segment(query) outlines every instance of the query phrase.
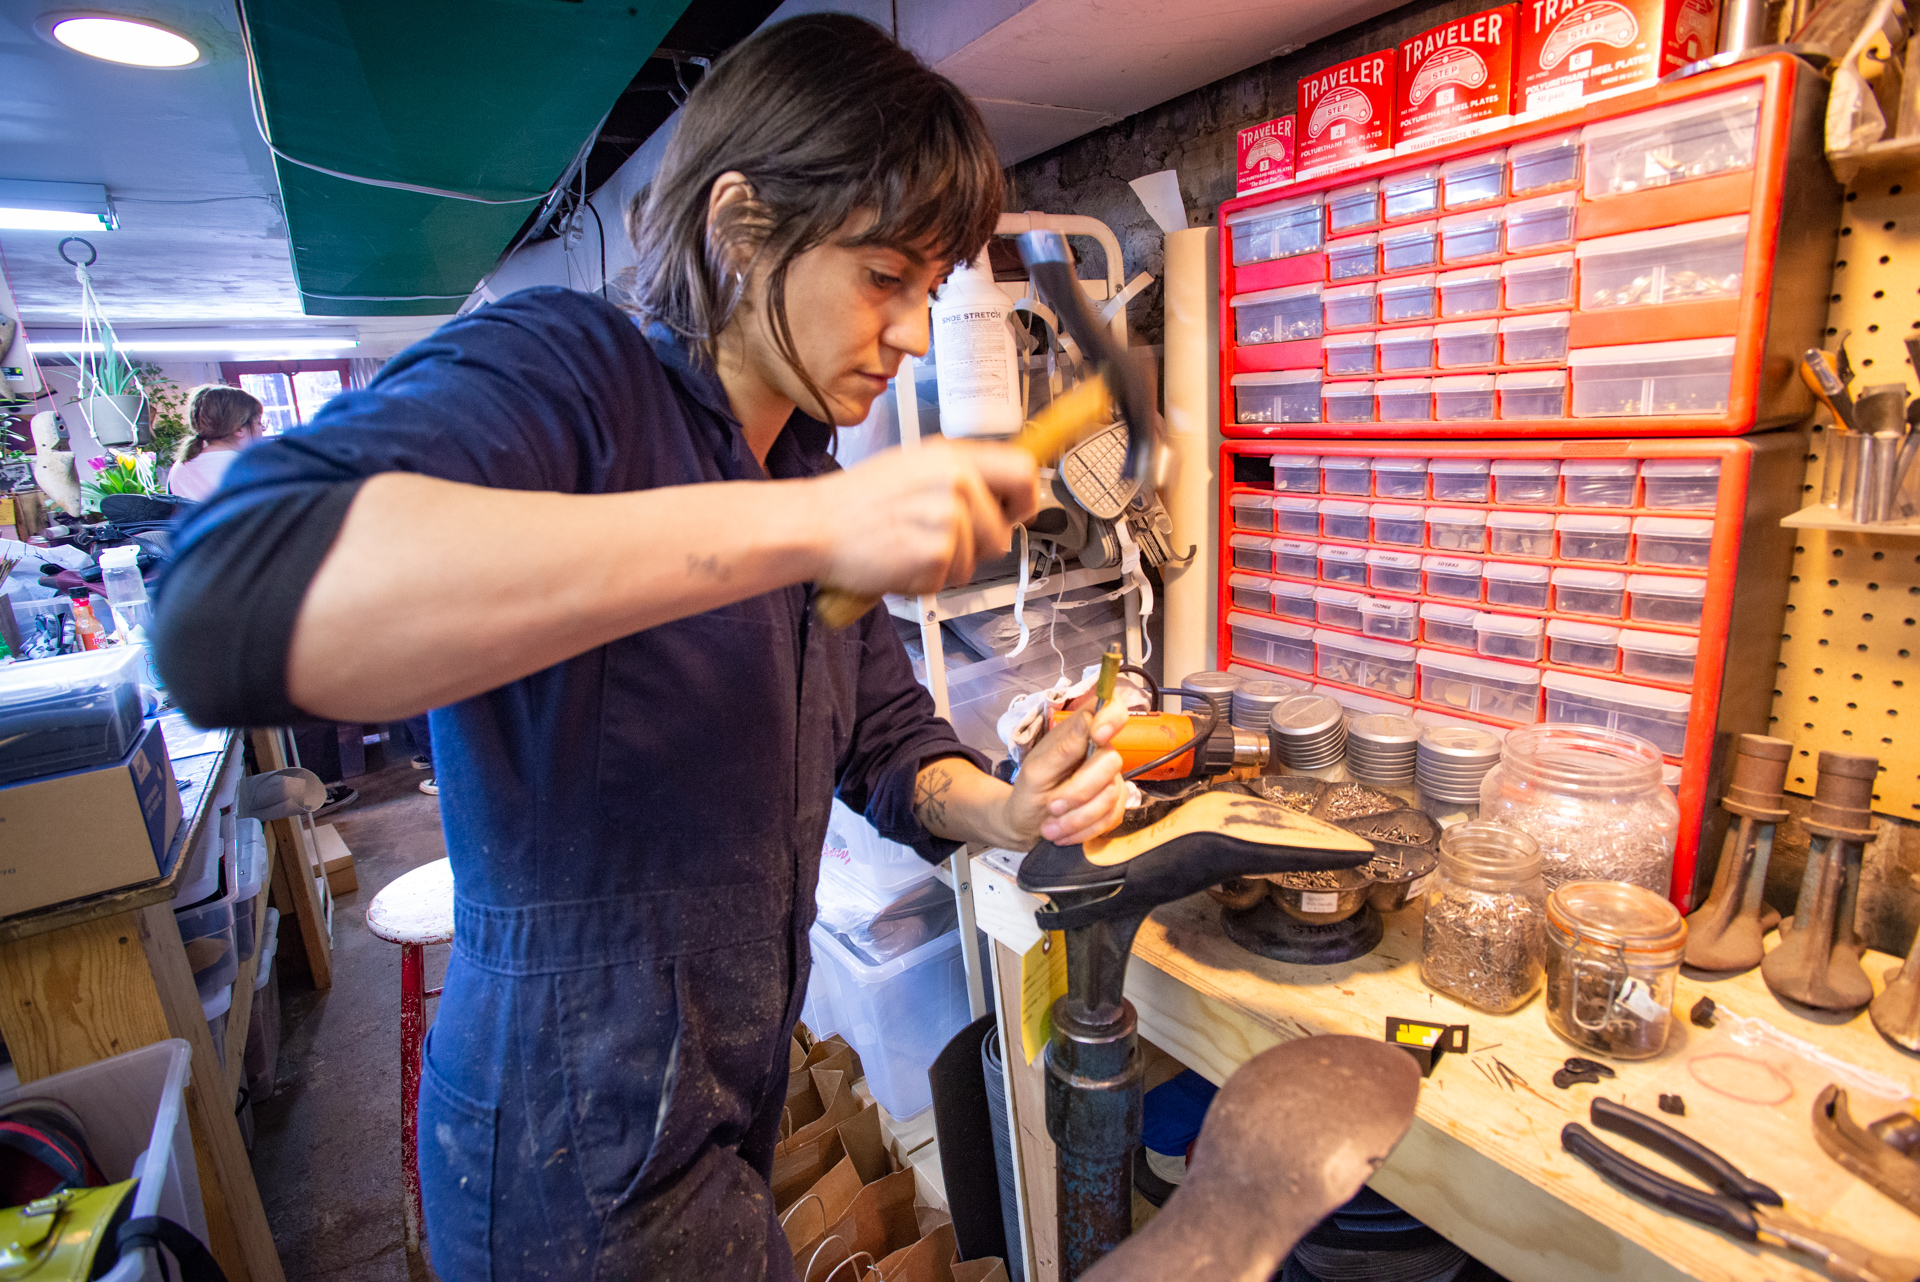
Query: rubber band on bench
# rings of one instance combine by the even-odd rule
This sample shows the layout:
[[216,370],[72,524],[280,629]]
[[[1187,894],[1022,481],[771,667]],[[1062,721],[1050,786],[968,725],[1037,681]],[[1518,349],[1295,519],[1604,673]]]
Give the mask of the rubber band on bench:
[[[1771,1106],[1785,1103],[1793,1097],[1795,1090],[1792,1080],[1776,1066],[1754,1057],[1723,1051],[1697,1055],[1687,1061],[1688,1072],[1701,1087],[1738,1102],[1760,1106]],[[1741,1095],[1713,1083],[1702,1077],[1697,1066],[1708,1060],[1730,1060],[1762,1069],[1773,1076],[1783,1087],[1785,1093],[1776,1097],[1762,1098]]]

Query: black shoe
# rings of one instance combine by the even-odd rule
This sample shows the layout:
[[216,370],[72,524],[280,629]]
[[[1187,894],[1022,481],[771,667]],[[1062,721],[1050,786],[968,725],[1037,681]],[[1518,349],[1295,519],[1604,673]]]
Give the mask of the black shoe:
[[314,818],[319,818],[350,805],[358,799],[358,791],[344,785],[333,785],[327,787],[325,803],[314,812]]
[[423,793],[432,796],[437,796],[439,792],[437,777],[430,777],[419,784],[419,790]]
[[414,754],[410,759],[409,763],[414,770],[430,770],[432,766],[432,758],[426,754]]

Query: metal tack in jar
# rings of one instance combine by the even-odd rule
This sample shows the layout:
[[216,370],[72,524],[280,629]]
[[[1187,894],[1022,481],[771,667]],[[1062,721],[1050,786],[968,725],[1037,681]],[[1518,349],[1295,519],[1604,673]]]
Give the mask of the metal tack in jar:
[[1619,1059],[1643,1059],[1660,1053],[1671,1029],[1674,986],[1688,933],[1684,919],[1667,899],[1635,885],[1615,881],[1580,881],[1562,885],[1547,897],[1546,1017],[1552,1030],[1582,1050]]

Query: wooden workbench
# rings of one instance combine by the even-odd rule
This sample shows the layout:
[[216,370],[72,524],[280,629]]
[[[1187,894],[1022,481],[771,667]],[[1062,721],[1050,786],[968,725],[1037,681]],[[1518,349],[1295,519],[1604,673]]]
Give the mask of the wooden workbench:
[[[1319,1032],[1382,1037],[1387,1016],[1471,1025],[1470,1053],[1444,1057],[1426,1082],[1412,1130],[1371,1182],[1375,1189],[1514,1282],[1646,1282],[1683,1278],[1809,1282],[1824,1275],[1781,1252],[1748,1246],[1617,1192],[1559,1146],[1562,1125],[1586,1120],[1589,1103],[1598,1093],[1656,1115],[1659,1093],[1681,1094],[1687,1116],[1665,1119],[1783,1193],[1788,1211],[1818,1228],[1844,1233],[1881,1252],[1920,1259],[1920,1218],[1846,1173],[1818,1150],[1811,1128],[1812,1099],[1831,1074],[1789,1052],[1734,1043],[1725,1024],[1708,1032],[1680,1022],[1662,1055],[1639,1063],[1613,1061],[1619,1078],[1601,1085],[1555,1089],[1551,1074],[1575,1050],[1546,1027],[1542,995],[1506,1017],[1480,1013],[1427,989],[1417,977],[1420,919],[1415,907],[1388,917],[1384,942],[1363,959],[1331,967],[1291,966],[1256,957],[1225,939],[1213,901],[1201,894],[1156,910],[1138,934],[1126,986],[1143,1037],[1218,1084],[1260,1049]],[[1789,1010],[1765,988],[1757,972],[1711,983],[1682,975],[1675,1010],[1686,1012],[1702,995],[1920,1093],[1920,1061],[1886,1044],[1863,1012],[1846,1019]],[[1058,1278],[1053,1239],[1052,1149],[1041,1113],[1041,1064],[1023,1065],[1015,1041],[1008,1074],[1022,1178],[1021,1200],[1034,1282]],[[1004,851],[975,858],[973,882],[978,923],[993,937],[1000,1010],[1019,1010],[1019,956],[1039,939],[1031,898],[1014,886]],[[1894,1109],[1854,1093],[1853,1114],[1864,1125]],[[1674,1174],[1661,1159],[1616,1137],[1602,1137],[1637,1159]],[[1713,1090],[1708,1083],[1758,1099],[1792,1091],[1781,1103],[1741,1103]],[[1877,990],[1895,959],[1875,954],[1867,962]],[[1526,1085],[1505,1085],[1496,1058]]]
[[[176,1036],[191,1046],[191,1079],[186,1099],[211,1251],[231,1282],[279,1282],[284,1277],[235,1117],[234,1102],[241,1071],[257,958],[242,963],[234,988],[223,1062],[216,1053],[171,907],[176,884],[203,829],[218,822],[213,804],[219,780],[240,768],[238,732],[221,734],[216,750],[174,760],[173,767],[182,783],[182,819],[169,852],[169,874],[144,883],[0,919],[0,1030],[23,1083]],[[255,938],[263,927],[267,896],[262,893],[255,906]]]

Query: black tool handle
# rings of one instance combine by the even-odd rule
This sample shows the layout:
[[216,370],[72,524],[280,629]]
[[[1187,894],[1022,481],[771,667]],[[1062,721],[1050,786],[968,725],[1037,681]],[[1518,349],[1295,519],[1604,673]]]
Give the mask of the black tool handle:
[[1654,1150],[1725,1194],[1749,1205],[1783,1205],[1783,1197],[1771,1187],[1751,1179],[1715,1152],[1657,1119],[1604,1098],[1594,1098],[1589,1115],[1595,1127],[1620,1135]]
[[1758,1239],[1759,1227],[1751,1209],[1746,1203],[1674,1181],[1611,1149],[1579,1123],[1568,1123],[1562,1130],[1562,1147],[1588,1165],[1608,1182],[1659,1207],[1750,1242]]

